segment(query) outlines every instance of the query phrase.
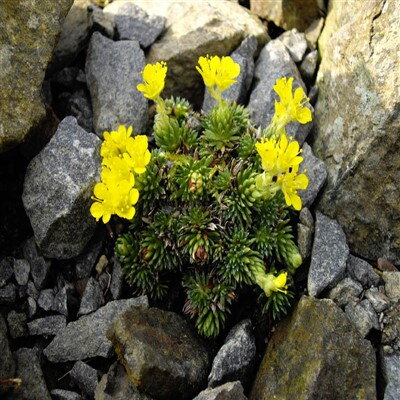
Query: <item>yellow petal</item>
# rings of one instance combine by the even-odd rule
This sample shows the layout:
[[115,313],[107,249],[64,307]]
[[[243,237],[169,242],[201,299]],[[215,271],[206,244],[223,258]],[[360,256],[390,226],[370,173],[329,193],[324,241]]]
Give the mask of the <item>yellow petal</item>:
[[95,202],[91,205],[90,210],[91,215],[96,219],[97,222],[102,216],[103,214],[103,207],[102,203],[96,202]]
[[94,196],[98,198],[98,199],[102,199],[102,200],[106,198],[108,194],[108,191],[106,185],[103,183],[97,183],[94,188]]

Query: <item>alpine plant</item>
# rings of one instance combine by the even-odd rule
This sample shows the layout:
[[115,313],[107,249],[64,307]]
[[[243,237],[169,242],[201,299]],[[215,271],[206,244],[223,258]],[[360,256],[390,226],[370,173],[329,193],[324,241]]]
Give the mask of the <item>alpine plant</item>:
[[100,182],[95,187],[91,212],[93,217],[107,223],[113,214],[131,221],[129,231],[118,238],[115,245],[115,254],[122,265],[128,281],[137,291],[157,300],[167,296],[171,285],[180,282],[186,294],[184,312],[194,318],[199,333],[207,337],[216,337],[223,328],[234,301],[238,300],[244,286],[252,286],[259,294],[263,309],[272,311],[274,318],[286,313],[293,295],[290,289],[293,274],[302,262],[290,225],[290,209],[301,210],[302,202],[298,192],[307,188],[308,179],[304,171],[299,171],[302,160],[300,144],[285,133],[285,126],[293,121],[304,124],[312,120],[311,110],[305,106],[308,100],[302,88],[292,89],[293,77],[283,77],[277,80],[274,89],[280,99],[275,102],[275,113],[269,126],[263,130],[255,128],[250,119],[248,110],[242,106],[224,100],[221,93],[235,83],[241,67],[229,57],[199,57],[197,69],[217,105],[207,114],[194,112],[187,100],[179,98],[165,99],[161,97],[167,73],[166,62],[146,65],[143,72],[143,82],[136,87],[147,98],[155,102],[154,137],[156,146],[149,152],[147,136],[134,133],[132,127],[120,126],[117,131],[105,132],[101,152],[103,163]]

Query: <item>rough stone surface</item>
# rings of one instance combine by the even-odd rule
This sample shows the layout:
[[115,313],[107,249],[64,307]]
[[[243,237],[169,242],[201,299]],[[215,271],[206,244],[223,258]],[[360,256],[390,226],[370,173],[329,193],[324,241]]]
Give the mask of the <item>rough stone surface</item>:
[[303,79],[308,83],[313,81],[314,76],[316,72],[318,61],[318,52],[319,51],[315,50],[305,56],[305,57],[299,68],[299,70],[301,74]]
[[32,321],[27,324],[30,335],[55,336],[61,331],[65,329],[66,325],[66,316],[56,315],[58,316],[49,316],[37,319]]
[[24,259],[18,259],[14,260],[14,272],[15,278],[18,284],[21,285],[26,285],[28,282],[30,269],[30,265],[28,261]]
[[36,257],[30,261],[31,273],[36,289],[40,290],[44,287],[47,281],[48,276],[51,263],[49,260],[45,260],[42,256],[38,256]]
[[140,92],[135,89],[138,83],[142,82],[141,74],[145,65],[145,57],[137,41],[127,40],[115,42],[103,36],[98,31],[92,35],[88,50],[85,70],[93,108],[93,123],[96,133],[102,137],[103,132],[117,129],[119,125],[133,126],[136,132],[143,132],[147,121],[147,109],[148,101]]
[[0,313],[0,352],[1,356],[0,361],[0,379],[5,379],[9,378],[14,377],[15,369],[15,362],[9,346],[9,343],[7,335],[7,326],[5,321],[2,315]]
[[371,304],[368,300],[364,300],[359,303],[353,301],[348,303],[345,308],[346,315],[348,316],[349,320],[353,323],[360,333],[362,337],[365,337],[373,328],[379,330],[379,322],[376,313]]
[[390,300],[386,295],[382,293],[376,288],[370,288],[372,289],[368,289],[365,293],[365,298],[369,300],[376,312],[379,313],[385,310],[389,305]]
[[306,38],[304,33],[300,33],[297,29],[293,29],[285,32],[277,38],[284,44],[288,51],[293,61],[297,63],[301,62],[306,52],[307,48],[307,43]]
[[152,400],[150,397],[139,392],[126,373],[124,368],[121,364],[117,363],[112,364],[107,374],[104,374],[96,388],[95,395],[95,400]]
[[308,46],[311,51],[316,50],[317,48],[318,39],[322,31],[324,24],[324,18],[320,18],[313,21],[308,28],[304,31]]
[[378,274],[374,271],[372,266],[367,262],[357,257],[350,255],[347,261],[347,269],[350,275],[354,279],[358,280],[364,287],[378,286],[380,284],[381,280]]
[[110,357],[113,353],[112,345],[106,337],[106,332],[107,328],[119,315],[132,306],[147,306],[148,302],[145,296],[124,300],[113,301],[108,303],[104,306],[92,314],[83,316],[76,321],[70,322],[65,329],[62,329],[48,346],[44,349],[44,353],[50,362],[61,362],[83,360],[89,358],[98,356],[103,357]]
[[342,280],[329,292],[328,297],[341,307],[345,306],[345,305],[351,301],[357,300],[358,296],[362,293],[363,289],[360,283],[348,277],[347,277]]
[[400,142],[397,137],[400,127],[399,109],[400,105],[397,57],[400,47],[400,9],[396,0],[368,0],[351,4],[337,0],[332,1],[323,33],[337,29],[336,21],[343,25],[334,33],[319,39],[325,46],[317,78],[319,93],[316,109],[316,130],[313,148],[317,156],[325,161],[328,171],[327,185],[319,204],[320,209],[343,225],[351,250],[366,259],[385,257],[396,264],[400,264],[400,222],[399,218],[400,174]]
[[211,371],[208,378],[208,387],[215,387],[227,382],[238,380],[245,385],[249,382],[255,362],[256,352],[255,339],[253,333],[253,327],[250,320],[244,320],[233,328],[229,333],[223,345],[218,352],[213,361]]
[[[272,40],[264,46],[255,64],[254,81],[254,87],[250,97],[248,107],[253,121],[258,125],[264,128],[268,126],[274,113],[274,102],[280,98],[273,89],[277,79],[285,76],[294,78],[293,84],[293,88],[301,87],[306,91],[305,85],[295,64],[291,58],[285,46],[278,40]],[[312,122],[303,125],[297,122],[292,122],[286,128],[288,135],[292,136],[302,144],[306,138],[312,127]],[[307,106],[313,111],[312,106],[307,103]]]
[[43,310],[48,311],[51,309],[54,301],[54,293],[53,289],[45,289],[40,292],[40,294],[38,300],[38,304]]
[[[231,55],[233,60],[240,65],[240,74],[236,79],[236,83],[223,92],[222,98],[230,102],[235,102],[239,104],[245,104],[247,98],[248,90],[249,90],[253,79],[254,71],[254,55],[257,49],[258,42],[255,36],[250,36],[244,40],[241,44]],[[202,109],[208,113],[216,104],[216,100],[211,97],[208,90],[206,90],[203,102]]]
[[291,317],[279,324],[269,343],[251,391],[250,400],[282,399],[313,400],[346,400],[344,399],[376,400],[376,362],[374,349],[369,341],[362,339],[345,315],[331,300],[325,299],[321,300],[310,297],[303,297],[296,307]]
[[87,283],[84,293],[82,297],[80,306],[78,316],[85,315],[97,310],[99,308],[104,304],[104,299],[102,291],[99,284],[97,280],[91,277]]
[[36,400],[51,400],[51,397],[48,391],[41,367],[39,358],[35,349],[21,348],[15,354],[17,365],[17,370],[16,375],[22,380],[23,384],[18,393],[18,399],[25,400],[23,399]]
[[0,95],[2,106],[0,110],[0,153],[23,141],[30,131],[38,126],[45,116],[45,110],[42,102],[41,91],[47,65],[51,59],[53,50],[64,19],[74,0],[60,0],[55,8],[53,0],[28,0],[20,2],[1,1],[0,6]]
[[398,272],[383,272],[382,277],[385,283],[385,290],[388,297],[395,300],[396,299],[400,299],[400,271],[396,271]]
[[51,309],[65,316],[68,316],[68,303],[67,290],[65,286],[55,295],[54,300]]
[[320,16],[320,11],[318,5],[318,0],[294,0],[290,1],[282,0],[250,0],[250,7],[252,12],[269,21],[273,21],[278,26],[286,30],[296,28],[301,31],[305,30],[313,20]]
[[77,257],[75,270],[76,272],[76,278],[81,279],[86,278],[90,276],[93,268],[99,256],[103,245],[102,240],[92,240],[87,246],[82,254]]
[[28,297],[27,302],[28,317],[31,318],[36,314],[37,308],[37,304],[34,298],[30,297]]
[[98,383],[98,371],[87,364],[81,361],[77,361],[70,372],[70,376],[73,382],[87,395],[93,399],[95,391]]
[[382,350],[380,356],[384,379],[386,383],[384,395],[384,400],[396,400],[400,392],[400,353],[392,354],[391,355],[387,354]]
[[346,238],[340,225],[335,221],[327,217],[318,211],[316,215],[315,234],[312,252],[310,268],[308,278],[308,291],[311,296],[318,296],[324,289],[333,287],[337,283],[344,277],[349,250],[346,242]]
[[69,98],[67,102],[66,108],[68,115],[74,116],[76,118],[79,125],[88,132],[92,132],[93,128],[93,113],[89,97],[86,91],[82,90],[78,90],[72,94]]
[[302,148],[303,150],[302,154],[303,160],[299,167],[301,171],[305,169],[307,170],[306,174],[307,174],[309,180],[309,184],[307,189],[298,191],[300,196],[305,207],[310,207],[313,203],[324,184],[326,180],[327,175],[327,171],[324,162],[317,158],[312,151],[311,147],[306,143],[304,143]]
[[12,257],[6,257],[1,260],[0,265],[0,288],[5,286],[7,283],[11,278],[14,272],[13,268],[13,264],[14,260]]
[[177,314],[153,308],[132,307],[118,317],[109,329],[107,336],[112,342],[119,358],[125,367],[130,377],[138,389],[160,400],[175,399],[191,399],[205,384],[210,361],[206,346],[194,332],[188,322]]
[[391,347],[400,351],[400,301],[398,301],[390,304],[388,308],[384,312],[382,335],[381,344],[392,346]]
[[240,43],[246,37],[252,35],[256,36],[260,47],[268,40],[267,30],[260,20],[248,10],[234,2],[224,0],[214,1],[208,0],[199,2],[190,0],[170,1],[149,0],[145,1],[135,0],[134,3],[140,6],[150,15],[158,15],[166,18],[166,29],[163,35],[151,46],[148,56],[148,61],[152,63],[162,60],[168,62],[168,72],[166,86],[163,95],[168,98],[171,94],[186,98],[197,105],[201,105],[202,98],[201,94],[204,87],[201,77],[195,68],[199,57],[207,54],[214,55],[229,55]]
[[16,299],[17,294],[15,285],[12,283],[8,283],[6,286],[0,289],[0,304],[7,304],[9,305],[14,303]]
[[7,317],[7,321],[9,329],[10,335],[13,339],[26,336],[28,332],[27,329],[27,324],[26,326],[27,319],[26,315],[23,313],[18,313],[14,310],[13,310],[8,313]]
[[101,140],[93,134],[87,132],[78,126],[75,117],[66,117],[60,124],[54,136],[42,151],[32,160],[27,169],[24,183],[23,202],[35,234],[35,238],[45,257],[64,259],[76,256],[81,252],[92,235],[95,228],[95,221],[89,211],[94,184],[99,178],[101,164],[99,150]]
[[82,396],[77,393],[71,391],[60,389],[55,389],[50,392],[54,400],[84,400]]
[[215,388],[210,388],[203,391],[198,394],[193,400],[247,400],[247,398],[243,392],[243,388],[240,382],[236,381],[237,382],[229,382]]
[[146,48],[153,44],[158,37],[163,31],[165,27],[166,19],[165,17],[157,16],[150,16],[140,7],[130,2],[119,1],[109,4],[104,10],[104,14],[110,15],[114,22],[117,33],[120,40],[137,40],[142,47]]
[[111,280],[110,287],[110,291],[113,298],[115,300],[119,299],[121,297],[125,278],[125,276],[123,273],[121,265],[117,260],[114,260],[114,262],[112,268]]
[[27,295],[34,299],[37,302],[40,293],[36,288],[35,284],[31,281],[29,281],[27,287]]

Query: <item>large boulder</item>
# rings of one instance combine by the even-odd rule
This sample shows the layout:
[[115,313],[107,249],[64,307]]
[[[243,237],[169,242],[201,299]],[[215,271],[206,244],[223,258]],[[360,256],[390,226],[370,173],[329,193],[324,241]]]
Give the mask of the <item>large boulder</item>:
[[[398,66],[398,56],[400,49],[400,9],[396,1],[374,0],[362,5],[354,17],[328,38],[322,38],[325,48],[317,79],[319,94],[316,110],[316,133],[313,148],[317,156],[325,161],[328,171],[327,185],[318,207],[329,216],[337,219],[344,229],[352,251],[368,259],[383,257],[400,264],[400,204],[398,200],[400,195],[400,142],[398,138],[400,127],[399,109],[400,105],[400,86]],[[334,1],[324,30],[329,30],[332,22],[330,15],[341,13],[353,14],[353,7],[341,1]]]
[[53,0],[28,0],[24,1],[0,1],[0,149],[0,153],[23,141],[30,131],[39,125],[45,115],[45,111],[41,96],[41,91],[46,69],[49,62],[64,19],[74,0],[60,0],[55,8]]
[[249,400],[268,400],[272,399],[281,400],[291,399],[304,400],[345,400],[349,399],[368,400],[376,400],[376,359],[374,350],[370,342],[361,338],[355,327],[350,323],[341,309],[328,299],[320,300],[310,297],[303,297],[298,304],[291,317],[278,326],[269,343],[255,380]]
[[94,232],[96,224],[89,211],[94,186],[100,177],[100,140],[96,135],[87,132],[79,127],[74,117],[66,117],[60,124],[54,136],[44,149],[32,160],[27,169],[24,184],[22,199],[33,229],[36,241],[45,257],[61,259],[67,259],[77,256],[82,251]]

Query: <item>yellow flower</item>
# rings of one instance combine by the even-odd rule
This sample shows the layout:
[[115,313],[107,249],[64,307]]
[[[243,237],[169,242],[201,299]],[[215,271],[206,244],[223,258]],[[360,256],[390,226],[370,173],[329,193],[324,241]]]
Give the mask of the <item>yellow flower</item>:
[[226,56],[221,58],[217,56],[212,57],[206,56],[208,57],[200,57],[198,61],[200,67],[196,66],[197,70],[201,75],[205,84],[209,89],[212,96],[218,100],[221,100],[221,93],[237,81],[235,79],[240,73],[240,65],[233,61],[232,57]]
[[122,181],[117,184],[114,183],[109,186],[102,182],[95,185],[94,190],[94,195],[93,199],[95,200],[90,209],[91,214],[97,221],[102,217],[103,223],[107,223],[110,219],[112,214],[116,214],[121,217],[129,220],[133,218],[135,214],[135,210],[134,206],[137,202],[139,197],[139,193],[137,189],[132,187],[129,181]]
[[262,162],[262,166],[265,171],[273,175],[276,173],[276,169],[278,156],[278,151],[277,142],[275,138],[269,139],[263,139],[255,144],[256,149],[261,158]]
[[113,186],[117,185],[120,181],[128,181],[133,188],[134,184],[134,177],[129,166],[124,159],[117,157],[114,157],[103,160],[103,166],[101,174],[101,178],[102,182],[109,186]]
[[147,136],[143,135],[138,135],[127,143],[127,153],[124,154],[124,159],[127,164],[133,169],[135,173],[140,174],[144,173],[146,171],[146,167],[150,161],[151,157],[151,154],[148,149],[148,140]]
[[301,210],[302,206],[302,201],[300,197],[297,193],[297,190],[303,190],[307,188],[309,182],[308,177],[304,174],[297,174],[298,170],[298,165],[289,171],[282,175],[278,176],[277,182],[281,189],[284,194],[286,204],[289,206],[293,206],[294,210]]
[[127,128],[121,124],[116,131],[104,132],[104,140],[101,147],[100,152],[101,156],[105,159],[116,157],[122,157],[123,153],[127,152],[126,146],[131,136],[133,129],[131,126]]
[[160,94],[164,88],[165,84],[165,80],[167,72],[167,67],[166,62],[162,61],[155,64],[147,64],[144,69],[142,75],[144,82],[137,85],[136,89],[142,92],[147,99],[156,100],[159,98]]
[[267,297],[271,296],[272,292],[278,292],[287,293],[287,272],[281,273],[276,277],[271,273],[267,274],[260,272],[255,275],[255,279],[257,284],[263,289]]
[[283,77],[284,78],[277,79],[274,88],[280,99],[280,101],[275,101],[275,113],[274,117],[275,123],[279,126],[284,126],[293,121],[297,121],[302,124],[306,124],[312,120],[312,114],[310,109],[305,106],[309,99],[306,96],[304,90],[300,87],[295,90],[293,95],[292,84],[293,86],[293,77],[289,78]]

